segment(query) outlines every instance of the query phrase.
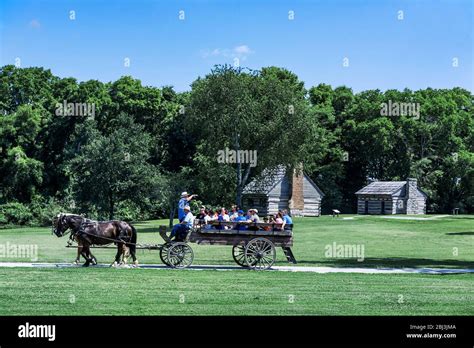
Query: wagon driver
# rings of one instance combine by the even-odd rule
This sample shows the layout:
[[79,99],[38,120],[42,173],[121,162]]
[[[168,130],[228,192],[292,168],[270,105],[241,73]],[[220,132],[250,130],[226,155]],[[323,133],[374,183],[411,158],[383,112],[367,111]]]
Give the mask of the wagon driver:
[[188,204],[184,208],[185,216],[183,220],[179,223],[175,225],[174,226],[171,232],[170,238],[175,238],[175,240],[179,241],[183,241],[186,237],[189,231],[192,227],[194,222],[194,217],[192,213]]

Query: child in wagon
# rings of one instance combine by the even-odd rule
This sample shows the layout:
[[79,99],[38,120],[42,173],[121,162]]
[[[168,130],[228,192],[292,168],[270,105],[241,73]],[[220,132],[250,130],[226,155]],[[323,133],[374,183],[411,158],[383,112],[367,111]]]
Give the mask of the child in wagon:
[[274,224],[275,222],[274,230],[279,231],[281,231],[284,222],[283,217],[281,212],[278,212],[274,217]]
[[238,216],[233,220],[237,223],[234,228],[238,230],[246,230],[247,228],[247,226],[242,223],[248,221],[244,215],[244,211],[242,210],[238,210]]

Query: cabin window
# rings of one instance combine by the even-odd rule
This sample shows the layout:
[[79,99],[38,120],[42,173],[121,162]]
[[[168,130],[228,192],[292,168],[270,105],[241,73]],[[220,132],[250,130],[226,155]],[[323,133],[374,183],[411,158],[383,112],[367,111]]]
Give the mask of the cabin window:
[[247,203],[246,205],[250,208],[252,208],[254,204],[254,200],[250,198],[247,199]]

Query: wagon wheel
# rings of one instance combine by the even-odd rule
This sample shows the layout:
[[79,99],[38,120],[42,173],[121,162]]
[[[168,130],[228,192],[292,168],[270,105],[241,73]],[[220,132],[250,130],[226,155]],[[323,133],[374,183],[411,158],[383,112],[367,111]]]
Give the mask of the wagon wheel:
[[160,253],[159,253],[161,261],[166,265],[169,266],[171,266],[168,260],[168,251],[171,244],[169,243],[163,244],[160,250]]
[[177,242],[170,245],[168,251],[167,256],[167,260],[170,266],[174,268],[185,268],[191,265],[193,261],[194,255],[192,248],[186,243],[182,242]]
[[245,260],[245,246],[239,245],[235,245],[232,249],[232,255],[234,260],[239,266],[246,267],[247,265],[246,261]]
[[252,239],[246,246],[244,254],[246,263],[248,267],[259,270],[269,269],[274,263],[276,258],[276,253],[275,248],[272,242],[265,238],[260,237]]

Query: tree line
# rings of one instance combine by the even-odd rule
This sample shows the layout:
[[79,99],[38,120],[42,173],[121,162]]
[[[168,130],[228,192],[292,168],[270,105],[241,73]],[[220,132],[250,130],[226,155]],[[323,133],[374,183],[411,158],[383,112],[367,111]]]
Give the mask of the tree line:
[[[0,71],[0,224],[47,224],[58,210],[80,213],[96,218],[146,219],[173,216],[179,193],[184,190],[198,193],[200,201],[212,206],[241,204],[243,187],[264,170],[282,166],[293,168],[302,163],[305,171],[324,192],[323,213],[335,208],[347,213],[356,212],[355,192],[371,180],[404,180],[408,177],[416,177],[420,186],[428,195],[428,212],[447,213],[456,206],[466,213],[474,212],[474,121],[473,94],[463,88],[410,90],[368,90],[356,94],[347,86],[335,87],[322,83],[307,89],[297,75],[283,68],[267,67],[258,71],[224,65],[214,67],[206,76],[196,78],[189,91],[178,93],[170,86],[160,88],[142,85],[140,81],[127,75],[109,84],[94,80],[79,82],[73,78],[60,78],[42,67],[21,68],[6,64]],[[255,162],[218,160],[218,153],[226,149],[256,152]]]

